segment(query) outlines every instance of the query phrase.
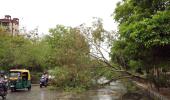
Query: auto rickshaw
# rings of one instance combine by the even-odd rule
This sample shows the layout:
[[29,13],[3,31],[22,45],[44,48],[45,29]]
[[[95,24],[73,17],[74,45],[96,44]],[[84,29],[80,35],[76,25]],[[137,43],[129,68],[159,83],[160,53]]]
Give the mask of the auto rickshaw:
[[9,79],[10,83],[9,81],[11,91],[13,92],[17,90],[18,89],[23,89],[28,88],[26,89],[31,90],[31,78],[30,71],[25,69],[13,69],[9,71]]

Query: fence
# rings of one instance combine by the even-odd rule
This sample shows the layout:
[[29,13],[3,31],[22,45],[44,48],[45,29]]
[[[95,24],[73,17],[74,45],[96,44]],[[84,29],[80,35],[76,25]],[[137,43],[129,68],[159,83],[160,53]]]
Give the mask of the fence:
[[169,99],[162,95],[157,92],[154,91],[147,87],[143,84],[139,83],[135,81],[132,82],[135,84],[136,84],[136,86],[140,88],[145,90],[146,92],[147,90],[147,94],[151,97],[155,99],[153,100],[170,100],[170,99]]

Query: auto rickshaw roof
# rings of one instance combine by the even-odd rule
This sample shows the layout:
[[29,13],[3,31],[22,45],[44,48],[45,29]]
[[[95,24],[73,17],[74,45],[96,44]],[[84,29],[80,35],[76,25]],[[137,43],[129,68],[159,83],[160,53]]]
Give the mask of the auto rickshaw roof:
[[23,69],[11,69],[10,72],[29,72],[29,70]]

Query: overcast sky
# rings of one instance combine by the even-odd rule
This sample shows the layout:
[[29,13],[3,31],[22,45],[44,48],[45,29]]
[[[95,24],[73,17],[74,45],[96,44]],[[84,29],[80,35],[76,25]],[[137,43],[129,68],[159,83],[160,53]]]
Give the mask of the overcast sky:
[[60,24],[68,26],[77,26],[83,23],[89,22],[92,18],[93,17],[98,17],[102,18],[104,23],[104,27],[108,30],[116,30],[116,25],[111,15],[113,12],[117,2],[121,0],[0,0],[1,1],[0,12],[0,18],[3,18],[5,14],[6,15],[10,15],[13,17],[11,18],[16,17],[20,19],[20,27],[26,27],[28,31],[29,30],[33,29],[38,26],[40,34],[42,32],[46,34],[48,33],[48,29],[54,27],[58,24]]

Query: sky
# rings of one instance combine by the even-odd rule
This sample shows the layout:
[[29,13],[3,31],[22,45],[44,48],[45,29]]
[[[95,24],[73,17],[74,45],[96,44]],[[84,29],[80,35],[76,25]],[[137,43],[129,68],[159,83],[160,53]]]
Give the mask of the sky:
[[110,30],[115,30],[117,29],[115,21],[114,21],[112,16],[111,16],[114,11],[116,4],[116,3],[121,0],[0,0],[1,1],[0,12],[0,18],[3,18],[5,14],[6,15],[11,15],[12,18],[16,17],[19,18],[20,22],[20,28],[25,27],[28,31],[38,27],[39,31],[39,33],[48,34],[49,27],[50,28],[54,28],[57,24],[61,24],[66,26],[70,26],[74,27],[79,25],[83,23],[87,23],[91,21],[92,17],[99,17],[103,19],[104,27],[105,29]]

